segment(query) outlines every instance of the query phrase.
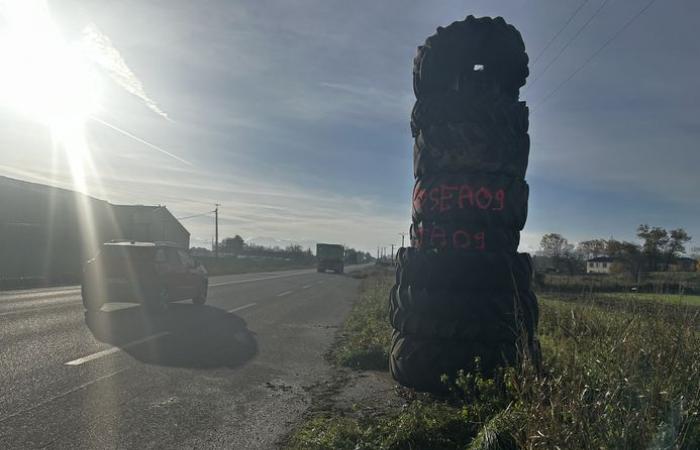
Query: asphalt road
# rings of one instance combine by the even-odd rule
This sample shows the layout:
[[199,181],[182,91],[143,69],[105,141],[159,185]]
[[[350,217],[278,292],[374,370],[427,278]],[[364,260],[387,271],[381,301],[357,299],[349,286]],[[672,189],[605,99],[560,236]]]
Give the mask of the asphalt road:
[[0,293],[0,448],[227,448],[240,449],[271,448],[308,407],[314,387],[333,376],[331,368],[322,358],[357,294],[358,280],[346,275],[319,274],[314,270],[292,271],[211,277],[207,304],[200,308],[188,302],[174,303],[163,316],[149,316],[139,305],[107,304],[101,311],[87,315],[82,305],[78,286]]

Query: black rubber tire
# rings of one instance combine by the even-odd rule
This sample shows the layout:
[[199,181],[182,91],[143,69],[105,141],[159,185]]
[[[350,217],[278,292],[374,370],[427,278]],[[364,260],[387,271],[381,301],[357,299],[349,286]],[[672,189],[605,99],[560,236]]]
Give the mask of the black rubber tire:
[[96,294],[93,289],[91,289],[83,283],[81,285],[81,295],[83,304],[85,309],[89,312],[94,312],[100,310],[100,309],[104,303]]
[[427,250],[456,250],[475,253],[492,252],[515,254],[519,246],[520,232],[514,229],[500,228],[489,228],[481,226],[471,225],[462,226],[453,222],[414,222],[410,228],[411,246],[418,249]]
[[488,292],[473,293],[468,291],[457,292],[416,290],[394,286],[390,294],[389,319],[394,329],[423,338],[470,340],[489,342],[494,341],[512,341],[521,337],[526,340],[535,335],[537,323],[537,301],[534,293],[527,291],[518,293]]
[[528,133],[511,134],[504,128],[463,122],[432,126],[421,131],[415,141],[414,148],[414,177],[444,173],[487,173],[502,174],[524,179],[528,163],[530,142]]
[[[493,18],[486,17],[476,18],[470,15],[465,20],[455,22],[446,27],[437,29],[437,33],[427,39],[424,45],[420,47],[414,60],[413,79],[414,92],[418,98],[434,93],[448,91],[481,91],[485,89],[497,90],[514,99],[518,98],[519,88],[525,84],[525,80],[529,73],[528,66],[528,58],[521,35],[513,26],[506,23],[501,17]],[[483,70],[475,71],[475,64],[483,64]]]
[[462,295],[465,299],[459,312],[436,306],[420,311],[414,308],[404,308],[400,301],[406,296],[399,297],[395,288],[390,295],[389,314],[389,321],[394,329],[404,333],[424,338],[433,339],[471,340],[487,342],[513,341],[522,335],[529,336],[533,333],[532,323],[525,320],[522,308],[518,307],[516,316],[516,298],[481,296]]
[[147,312],[151,314],[160,314],[164,313],[168,310],[169,294],[167,287],[160,287],[153,290],[153,294],[149,296],[147,300],[144,305]]
[[423,251],[413,248],[400,248],[397,254],[397,268],[396,281],[403,288],[410,286],[415,290],[460,292],[465,290],[475,292],[512,292],[516,290],[521,292],[530,290],[533,272],[531,256],[527,253],[509,254],[488,252],[474,253],[455,251],[445,251],[439,252]]
[[208,282],[204,281],[202,284],[198,293],[192,300],[193,304],[198,305],[203,305],[206,303],[208,291]]
[[475,371],[475,358],[480,357],[480,371],[486,375],[491,375],[498,366],[513,365],[517,361],[518,353],[515,342],[489,342],[425,339],[395,331],[393,332],[390,356],[390,371],[394,379],[402,385],[421,391],[440,393],[447,391],[448,386],[440,381],[443,373],[451,379],[455,378],[460,369],[467,371]]
[[523,179],[503,175],[481,174],[440,174],[442,175],[420,177],[416,182],[413,189],[412,214],[413,222],[458,222],[463,225],[474,225],[487,228],[503,228],[523,230],[527,217],[529,186]]
[[487,125],[505,130],[514,135],[527,134],[529,126],[529,110],[525,102],[514,102],[506,97],[483,94],[476,96],[468,96],[463,93],[450,91],[419,98],[414,105],[411,115],[411,128],[413,137],[417,137],[421,130],[450,123],[467,123]]

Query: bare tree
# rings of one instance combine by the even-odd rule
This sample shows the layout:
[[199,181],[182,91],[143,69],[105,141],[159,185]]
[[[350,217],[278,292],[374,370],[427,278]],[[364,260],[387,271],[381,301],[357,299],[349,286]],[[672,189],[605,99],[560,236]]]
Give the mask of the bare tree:
[[540,244],[540,248],[543,255],[551,258],[553,263],[557,269],[564,265],[571,276],[575,272],[576,262],[575,254],[573,254],[574,246],[568,242],[568,240],[558,233],[549,233],[542,236]]
[[543,235],[539,246],[543,255],[551,257],[562,257],[570,254],[574,247],[568,241],[568,240],[558,233],[550,233]]

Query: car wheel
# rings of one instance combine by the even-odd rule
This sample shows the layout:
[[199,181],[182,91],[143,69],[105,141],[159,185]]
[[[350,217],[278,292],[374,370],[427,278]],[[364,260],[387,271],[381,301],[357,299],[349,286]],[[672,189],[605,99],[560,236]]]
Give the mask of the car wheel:
[[168,303],[170,295],[167,287],[161,287],[154,296],[150,298],[148,302],[145,305],[148,312],[156,314],[163,313],[168,310]]
[[83,304],[86,310],[90,312],[98,311],[104,303],[104,302],[95,296],[93,292],[89,292],[89,289],[86,289],[85,285],[81,285],[81,293]]
[[207,296],[208,288],[208,284],[205,280],[202,284],[198,293],[192,300],[192,302],[196,305],[201,305],[205,304]]

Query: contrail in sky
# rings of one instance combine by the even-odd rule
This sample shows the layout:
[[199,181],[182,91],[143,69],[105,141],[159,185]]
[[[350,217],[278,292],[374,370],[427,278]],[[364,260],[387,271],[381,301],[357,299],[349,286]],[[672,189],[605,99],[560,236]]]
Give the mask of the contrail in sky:
[[189,166],[193,166],[193,164],[176,155],[175,155],[160,147],[156,145],[146,141],[132,134],[127,131],[117,127],[94,116],[90,116],[90,119],[94,121],[112,129],[118,132],[160,152],[168,156]]
[[91,23],[83,29],[83,35],[82,44],[93,61],[101,66],[115,83],[124,89],[128,92],[142,100],[148,108],[165,119],[170,120],[166,112],[162,110],[156,102],[148,96],[141,82],[138,78],[128,66],[118,50],[112,44],[110,39],[98,29],[96,25]]

